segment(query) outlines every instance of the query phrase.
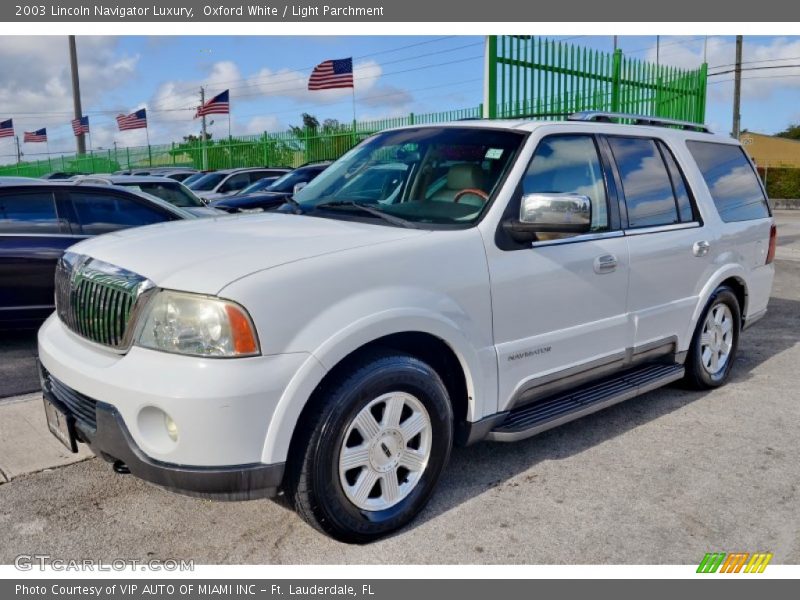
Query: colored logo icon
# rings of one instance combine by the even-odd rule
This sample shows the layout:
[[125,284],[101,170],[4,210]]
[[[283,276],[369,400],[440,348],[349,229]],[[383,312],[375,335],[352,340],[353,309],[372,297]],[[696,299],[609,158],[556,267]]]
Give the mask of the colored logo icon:
[[717,552],[715,553],[706,553],[704,557],[701,561],[696,571],[698,573],[763,573],[769,563],[773,557],[773,553],[731,553]]

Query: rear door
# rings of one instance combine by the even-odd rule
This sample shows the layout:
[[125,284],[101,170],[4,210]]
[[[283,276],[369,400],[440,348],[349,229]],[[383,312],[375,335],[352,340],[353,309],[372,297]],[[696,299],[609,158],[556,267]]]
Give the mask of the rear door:
[[65,249],[81,239],[71,232],[67,221],[57,208],[56,195],[52,189],[34,189],[28,190],[17,188],[0,191],[0,320],[10,320],[33,319],[46,316],[54,308],[54,273],[56,263]]
[[712,263],[712,254],[706,249],[714,243],[709,230],[702,223],[684,175],[673,154],[663,141],[650,137],[626,136],[607,136],[606,140],[616,165],[624,204],[623,222],[630,253],[630,283],[628,298],[628,308],[633,324],[631,346],[634,360],[677,352],[680,338],[685,334],[703,285],[707,280]]
[[136,196],[110,190],[76,188],[67,191],[71,213],[72,229],[85,236],[99,235],[123,229],[179,219],[176,215],[156,205]]

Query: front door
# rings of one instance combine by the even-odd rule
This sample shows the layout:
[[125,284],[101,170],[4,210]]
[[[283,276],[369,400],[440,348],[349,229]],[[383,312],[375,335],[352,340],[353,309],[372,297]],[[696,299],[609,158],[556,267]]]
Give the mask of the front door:
[[627,241],[618,227],[618,216],[611,219],[612,183],[607,181],[607,171],[601,163],[597,142],[592,135],[549,135],[540,141],[522,182],[522,194],[544,192],[581,194],[589,197],[592,204],[592,232],[579,235],[543,235],[529,247],[507,251],[493,246],[488,250],[492,290],[494,335],[499,364],[499,411],[530,402],[561,389],[621,367],[625,359],[629,328],[626,308],[629,268]]

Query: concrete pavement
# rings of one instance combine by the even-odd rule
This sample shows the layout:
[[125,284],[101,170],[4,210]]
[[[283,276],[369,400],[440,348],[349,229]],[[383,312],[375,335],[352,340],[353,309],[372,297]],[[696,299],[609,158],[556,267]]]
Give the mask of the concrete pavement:
[[21,476],[78,462],[94,456],[83,444],[78,454],[73,454],[52,436],[47,427],[41,393],[35,393],[0,402],[0,482],[7,482]]

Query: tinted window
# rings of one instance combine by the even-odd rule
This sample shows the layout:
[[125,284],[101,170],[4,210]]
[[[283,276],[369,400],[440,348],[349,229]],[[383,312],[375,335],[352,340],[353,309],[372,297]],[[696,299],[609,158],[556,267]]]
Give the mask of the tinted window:
[[233,191],[242,189],[251,183],[251,181],[249,173],[240,173],[229,177],[220,188],[218,191],[223,192]]
[[627,209],[629,226],[633,228],[665,225],[679,222],[675,199],[670,178],[654,140],[639,138],[609,137],[609,141],[620,173]]
[[682,222],[690,222],[696,219],[691,199],[688,192],[688,187],[682,173],[679,168],[671,152],[663,143],[659,142],[659,146],[668,169],[673,185],[674,192],[678,207],[680,218]]
[[186,188],[177,182],[173,183],[169,182],[144,182],[140,183],[126,183],[120,184],[126,187],[131,187],[164,200],[175,206],[182,207],[199,207],[204,206],[203,202],[195,196]]
[[602,170],[594,140],[591,136],[551,136],[542,140],[539,144],[523,181],[523,194],[540,193],[573,193],[587,196],[592,204],[592,230],[600,230],[608,228],[607,197]]
[[703,176],[718,212],[723,221],[730,222],[764,218],[770,216],[766,199],[753,168],[740,147],[735,145],[689,141],[687,145]]
[[311,168],[300,168],[283,175],[276,180],[268,187],[268,191],[281,192],[292,192],[296,183],[308,183],[324,170],[324,167],[315,167]]
[[190,189],[198,191],[210,191],[217,187],[217,186],[227,175],[223,173],[210,173],[200,177],[189,184]]
[[17,193],[0,195],[0,233],[61,233],[62,229],[56,213],[55,203],[53,193]]
[[171,219],[162,212],[134,199],[109,194],[81,192],[70,192],[75,211],[83,233],[87,235],[97,235],[121,229],[166,221]]

